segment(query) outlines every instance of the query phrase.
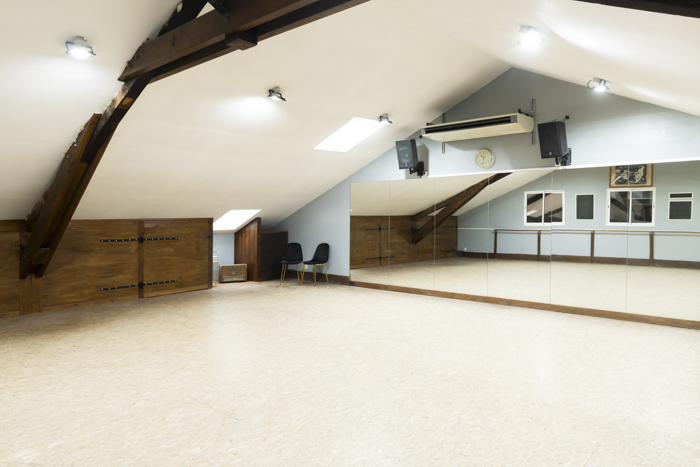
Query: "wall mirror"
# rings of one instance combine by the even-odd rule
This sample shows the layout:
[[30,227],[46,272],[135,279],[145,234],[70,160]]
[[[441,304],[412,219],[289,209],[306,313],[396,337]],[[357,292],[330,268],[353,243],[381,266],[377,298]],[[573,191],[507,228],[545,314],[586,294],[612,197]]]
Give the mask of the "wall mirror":
[[556,309],[576,308],[700,321],[700,216],[696,212],[696,198],[700,189],[700,161],[606,167],[526,170],[503,174],[482,174],[351,184],[351,281],[385,285],[396,290],[423,289],[474,297],[489,297],[513,304],[550,304]]

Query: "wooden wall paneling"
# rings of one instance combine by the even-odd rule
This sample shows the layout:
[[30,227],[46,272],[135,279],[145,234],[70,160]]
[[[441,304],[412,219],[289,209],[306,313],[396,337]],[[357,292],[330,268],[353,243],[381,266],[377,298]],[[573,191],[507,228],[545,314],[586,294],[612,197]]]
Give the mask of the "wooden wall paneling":
[[391,224],[391,218],[388,216],[380,216],[379,245],[380,266],[388,266],[393,258],[391,258],[392,255],[390,245],[390,238],[391,232],[393,232]]
[[[421,261],[434,260],[435,256],[435,229],[433,228],[416,244],[413,245],[413,252],[414,261]],[[435,220],[434,216],[429,216],[412,223],[413,230],[414,232],[424,227],[429,224],[433,224]]]
[[350,221],[350,226],[351,230],[350,235],[350,265],[351,269],[357,268],[374,267],[380,266],[380,262],[379,258],[380,254],[380,216],[351,216]]
[[213,218],[208,220],[208,226],[209,234],[208,232],[209,247],[209,251],[208,253],[210,266],[208,270],[209,271],[208,284],[208,288],[213,288],[213,240],[214,236],[213,229]]
[[138,241],[102,243],[99,240],[122,239],[133,239],[138,237],[138,222],[134,220],[96,220],[94,221],[71,221],[43,278],[43,306],[45,311],[72,306],[82,303],[96,303],[138,298],[138,288],[101,291],[101,288],[119,287],[138,284]]
[[279,231],[277,232],[262,232],[259,246],[260,254],[260,260],[258,276],[260,281],[274,280],[281,278],[282,265],[281,262],[285,248],[288,243],[288,231]]
[[443,224],[436,228],[435,233],[435,255],[436,259],[442,259],[456,257],[458,244],[458,220],[457,216],[452,216],[445,220]]
[[19,314],[20,308],[20,287],[19,272],[20,248],[13,248],[12,245],[20,243],[19,221],[0,221],[0,317],[11,316]]
[[234,262],[237,264],[247,264],[247,281],[259,281],[258,269],[259,261],[259,254],[258,247],[260,242],[261,224],[261,219],[257,218],[235,233],[234,253]]
[[177,237],[177,240],[167,240],[145,241],[143,245],[144,253],[144,266],[143,271],[145,283],[176,280],[179,282],[146,286],[143,292],[144,297],[149,297],[193,290],[205,289],[210,287],[210,271],[212,267],[210,253],[210,219],[158,219],[144,221],[144,238],[162,238]]
[[389,231],[390,235],[390,251],[391,255],[390,264],[400,264],[409,263],[414,261],[414,254],[411,242],[411,216],[391,216],[391,224],[392,230]]

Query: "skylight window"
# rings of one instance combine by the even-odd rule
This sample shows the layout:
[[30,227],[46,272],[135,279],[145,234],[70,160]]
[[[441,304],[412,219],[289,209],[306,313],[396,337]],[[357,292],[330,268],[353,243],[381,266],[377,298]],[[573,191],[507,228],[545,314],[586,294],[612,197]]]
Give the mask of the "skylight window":
[[213,229],[215,232],[228,231],[234,231],[243,225],[255,216],[261,210],[231,210],[219,219],[214,222]]
[[379,129],[387,124],[387,122],[377,122],[379,121],[355,117],[316,147],[315,149],[320,150],[339,152],[347,152]]

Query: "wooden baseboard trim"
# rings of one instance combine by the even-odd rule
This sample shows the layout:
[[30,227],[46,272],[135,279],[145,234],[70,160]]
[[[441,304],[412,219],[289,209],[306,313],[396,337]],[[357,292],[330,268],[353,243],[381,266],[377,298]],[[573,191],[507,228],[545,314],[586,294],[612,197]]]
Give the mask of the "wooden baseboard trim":
[[445,298],[526,308],[563,313],[611,319],[633,322],[683,328],[696,330],[700,330],[700,322],[644,315],[574,307],[516,300],[455,293],[388,285],[351,281],[351,286],[380,290]]
[[458,252],[457,256],[461,257],[477,259],[500,259],[511,260],[557,262],[587,263],[636,266],[693,269],[700,269],[700,262],[668,260],[628,258],[597,257],[583,256],[557,255],[540,255],[542,256],[523,254],[501,254],[466,252]]
[[[336,275],[332,274],[328,274],[328,279],[331,284],[344,285],[350,285],[350,278],[347,276]],[[313,283],[313,272],[307,270],[304,274],[304,283],[310,282]],[[292,280],[296,280],[296,270],[290,269],[287,275],[286,282]],[[325,275],[321,271],[317,270],[317,283],[326,283]],[[279,282],[280,279],[275,279]]]
[[138,299],[138,296],[131,296],[129,297],[124,297],[97,301],[77,303],[70,304],[60,305],[49,307],[44,307],[41,312],[44,313],[64,310],[68,309],[79,308],[90,306],[107,304],[127,301],[134,300]]
[[144,293],[144,298],[148,298],[153,297],[173,294],[189,292],[193,291],[209,289],[209,285],[204,285],[202,286],[197,286],[185,288],[171,290],[158,292],[148,293]]
[[17,311],[15,312],[10,312],[0,313],[0,319],[13,317],[15,316],[19,316],[21,312]]

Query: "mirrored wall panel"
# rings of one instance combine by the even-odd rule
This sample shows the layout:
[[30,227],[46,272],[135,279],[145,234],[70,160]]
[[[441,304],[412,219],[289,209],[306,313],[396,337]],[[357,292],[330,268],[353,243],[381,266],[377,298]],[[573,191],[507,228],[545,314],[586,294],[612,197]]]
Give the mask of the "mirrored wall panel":
[[353,281],[437,291],[475,297],[491,297],[524,304],[534,302],[581,309],[629,313],[700,322],[700,215],[695,212],[700,185],[700,161],[590,168],[563,168],[352,184],[351,277]]

